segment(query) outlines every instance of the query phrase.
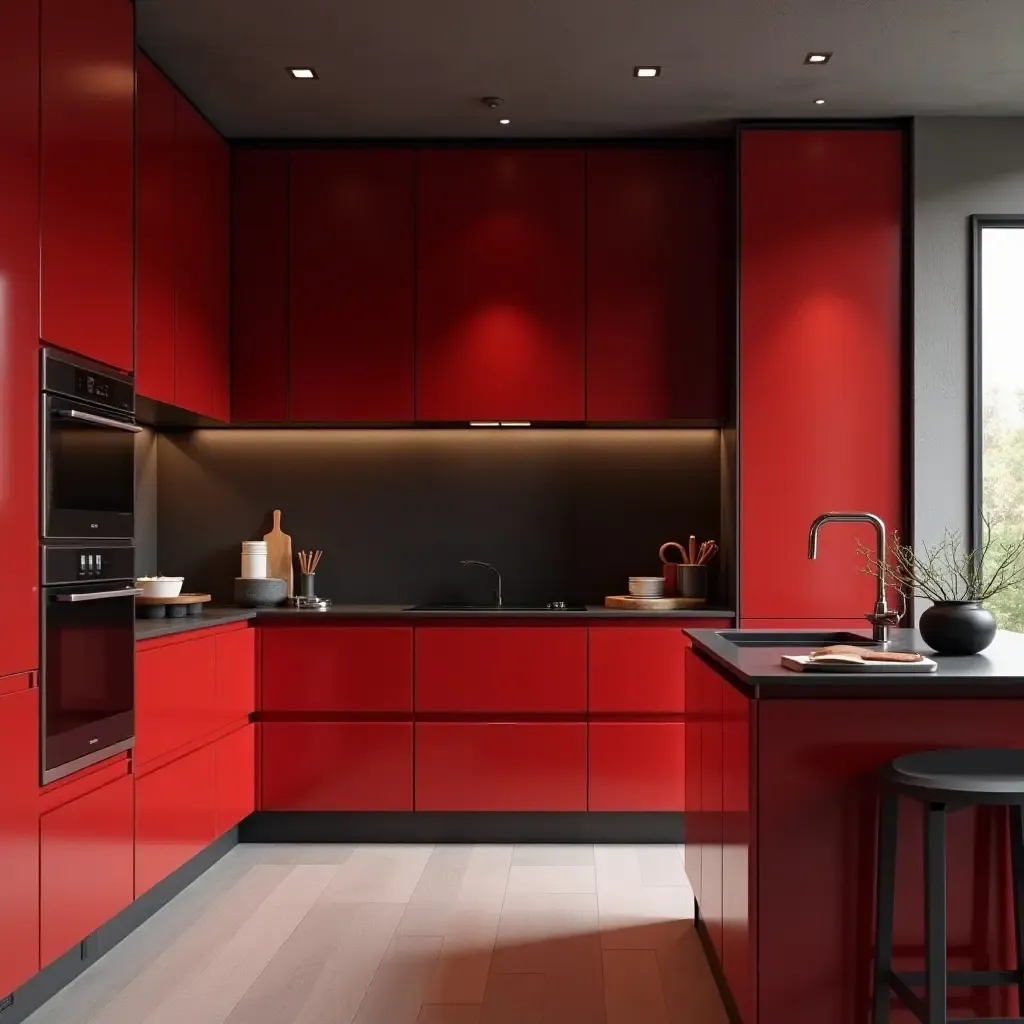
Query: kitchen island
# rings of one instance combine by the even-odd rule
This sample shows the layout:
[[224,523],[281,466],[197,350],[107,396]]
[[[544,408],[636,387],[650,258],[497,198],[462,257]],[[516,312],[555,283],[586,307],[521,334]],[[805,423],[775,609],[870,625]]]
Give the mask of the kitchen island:
[[[720,630],[693,629],[687,659],[685,784],[687,815],[686,868],[698,905],[698,927],[734,1020],[749,1024],[862,1024],[869,1020],[873,936],[877,772],[888,760],[908,752],[945,747],[1018,747],[1024,737],[1024,636],[1001,632],[986,653],[968,658],[938,658],[939,671],[926,675],[865,674],[856,676],[794,673],[780,666],[781,653],[803,653],[816,644],[747,646],[726,640]],[[948,844],[948,929],[950,969],[980,969],[1009,966],[1013,953],[1005,815],[1000,811],[966,811],[950,817]],[[905,803],[901,809],[895,945],[897,970],[920,969],[923,948],[922,843],[920,810]],[[968,1018],[1017,1012],[1009,989],[953,990],[949,1014]],[[928,651],[915,630],[893,630],[891,649]],[[893,1007],[893,1024],[913,1019],[906,1011]]]

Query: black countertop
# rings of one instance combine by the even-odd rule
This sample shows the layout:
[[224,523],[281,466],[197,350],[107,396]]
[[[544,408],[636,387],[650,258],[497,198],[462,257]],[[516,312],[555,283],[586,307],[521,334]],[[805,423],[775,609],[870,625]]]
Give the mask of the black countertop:
[[137,619],[135,627],[136,642],[172,635],[200,630],[253,619],[256,615],[256,609],[228,608],[209,608],[200,615],[177,618],[149,619]]
[[739,690],[752,699],[794,698],[815,699],[935,697],[940,698],[1003,698],[1024,697],[1024,634],[999,631],[992,645],[981,654],[965,657],[938,655],[926,645],[916,629],[892,629],[889,650],[920,652],[938,663],[937,672],[916,675],[879,672],[850,674],[793,672],[781,666],[781,654],[807,654],[808,647],[739,647],[721,638],[715,629],[686,630],[693,640],[694,650],[715,667]]

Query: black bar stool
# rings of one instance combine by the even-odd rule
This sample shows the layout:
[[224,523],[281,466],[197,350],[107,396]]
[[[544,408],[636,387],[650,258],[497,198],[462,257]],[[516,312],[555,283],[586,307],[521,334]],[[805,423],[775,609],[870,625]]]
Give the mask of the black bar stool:
[[[891,992],[924,1024],[946,1024],[955,1019],[947,1017],[947,986],[1017,986],[1019,1005],[1024,1014],[1024,801],[1024,750],[993,749],[966,749],[925,752],[897,758],[882,773],[879,809],[873,1024],[888,1024]],[[1007,806],[1009,815],[1017,969],[997,971],[947,971],[946,953],[946,814],[976,805]],[[913,798],[924,805],[925,971],[896,973],[892,968],[899,796]],[[990,1024],[1005,1024],[1022,1021],[1024,1017],[984,1018]],[[923,999],[910,989],[914,985],[925,987]]]

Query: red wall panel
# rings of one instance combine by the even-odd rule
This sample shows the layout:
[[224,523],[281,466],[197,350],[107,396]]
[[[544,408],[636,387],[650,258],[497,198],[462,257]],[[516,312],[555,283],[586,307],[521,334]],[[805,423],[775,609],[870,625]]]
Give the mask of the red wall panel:
[[740,135],[740,411],[742,426],[740,442],[740,605],[745,618],[845,618],[873,608],[874,581],[858,572],[855,537],[873,546],[873,531],[865,525],[830,525],[822,532],[817,562],[807,559],[807,533],[812,520],[823,511],[852,509],[875,512],[892,528],[901,527],[903,486],[902,365],[900,322],[903,134],[896,130],[746,130]]
[[680,722],[590,722],[589,727],[589,811],[681,811],[685,809],[686,784],[685,739],[688,725]]
[[219,837],[253,812],[255,805],[255,726],[249,725],[217,741],[214,745],[215,769],[215,835]]
[[584,157],[580,149],[432,149],[419,155],[417,242],[417,418],[421,420],[581,420],[584,415]]

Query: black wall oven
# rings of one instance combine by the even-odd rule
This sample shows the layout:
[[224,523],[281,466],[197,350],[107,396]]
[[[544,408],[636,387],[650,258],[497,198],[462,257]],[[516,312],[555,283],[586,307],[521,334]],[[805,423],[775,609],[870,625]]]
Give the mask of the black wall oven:
[[43,351],[42,380],[42,533],[45,541],[83,538],[92,541],[119,539],[131,542],[134,536],[134,435],[141,430],[134,422],[134,387],[132,377],[77,357],[47,349]]

